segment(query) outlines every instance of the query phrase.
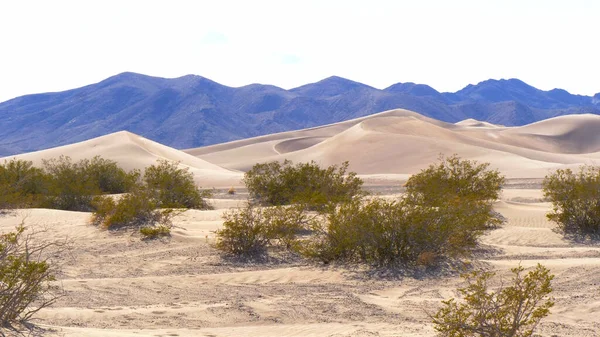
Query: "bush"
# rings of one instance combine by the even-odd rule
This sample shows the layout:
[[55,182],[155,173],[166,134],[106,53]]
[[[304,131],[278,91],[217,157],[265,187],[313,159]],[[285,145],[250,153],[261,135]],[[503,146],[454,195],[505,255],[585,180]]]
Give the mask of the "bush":
[[265,206],[275,206],[299,203],[307,205],[312,209],[323,210],[327,205],[350,201],[353,197],[361,194],[362,180],[357,177],[355,173],[351,172],[347,174],[348,161],[339,166],[334,165],[324,169],[320,168],[314,161],[309,163],[301,163],[293,165],[291,161],[287,160],[282,163],[274,162],[254,165],[252,169],[245,173],[244,182],[252,199],[259,204]]
[[43,205],[44,207],[56,209],[78,211],[92,211],[92,199],[94,195],[101,194],[101,191],[93,177],[81,168],[81,166],[73,162],[70,157],[60,156],[61,157],[48,160],[43,160],[44,170],[49,176],[49,189]]
[[96,156],[90,160],[86,159],[81,160],[77,165],[80,170],[82,171],[84,176],[89,176],[91,179],[101,192],[111,194],[118,194],[131,191],[136,185],[139,179],[140,174],[139,171],[135,170],[128,172],[118,166],[116,162]]
[[442,258],[452,258],[468,256],[477,243],[478,237],[482,235],[485,229],[501,223],[504,219],[492,210],[492,203],[499,195],[504,178],[496,171],[488,171],[488,164],[479,164],[453,156],[412,176],[406,184],[407,192],[401,200],[391,202],[380,199],[374,199],[366,201],[356,198],[350,202],[340,204],[328,214],[324,223],[314,228],[315,236],[304,243],[303,253],[326,262],[337,260],[353,261],[379,265],[430,266]]
[[536,268],[523,277],[524,268],[520,266],[511,270],[514,275],[511,283],[507,286],[502,285],[495,291],[490,291],[488,282],[495,274],[490,272],[474,272],[466,276],[467,286],[458,290],[464,297],[464,302],[459,304],[453,299],[442,302],[443,306],[432,318],[435,330],[439,332],[440,336],[474,336],[497,337],[518,337],[531,336],[542,318],[546,317],[554,303],[548,296],[552,292],[551,282],[554,276],[549,274],[548,269],[539,264]]
[[204,209],[210,209],[210,205],[204,200],[212,195],[209,191],[201,191],[197,188],[192,174],[187,169],[180,169],[177,162],[169,162],[165,160],[159,160],[157,164],[146,168],[143,179],[147,187],[152,193],[157,202],[157,206],[161,208],[181,208]]
[[139,172],[135,171],[128,173],[117,166],[116,162],[104,159],[97,156],[91,160],[85,159],[74,163],[69,156],[61,156],[48,160],[43,160],[44,170],[49,177],[49,190],[43,206],[50,208],[78,211],[89,211],[93,210],[92,200],[94,196],[106,193],[123,193],[132,189],[139,178]]
[[26,321],[37,312],[53,303],[59,295],[50,283],[55,280],[55,268],[48,258],[49,255],[57,254],[64,247],[64,243],[39,240],[34,240],[35,237],[39,237],[41,233],[27,232],[22,224],[13,232],[0,234],[0,328],[10,327],[16,323]]
[[490,204],[499,198],[505,179],[498,171],[489,169],[489,163],[480,164],[475,161],[462,160],[456,154],[448,158],[440,157],[438,164],[434,164],[417,174],[411,176],[405,185],[407,192],[415,203],[433,206],[438,206],[456,200],[482,205]]
[[591,166],[584,166],[576,173],[569,169],[560,169],[544,178],[542,189],[545,197],[553,203],[553,210],[547,216],[549,220],[557,223],[559,230],[566,234],[571,234],[581,236],[589,236],[593,238],[600,238],[600,168]]
[[171,226],[165,225],[159,225],[155,227],[154,227],[147,226],[140,228],[140,233],[143,237],[143,239],[148,240],[159,238],[159,237],[170,236]]
[[338,260],[367,263],[382,266],[400,265],[407,266],[414,266],[418,265],[431,266],[441,258],[467,256],[477,243],[477,238],[483,233],[481,221],[487,221],[488,214],[474,214],[472,209],[465,207],[460,204],[435,207],[424,207],[412,204],[410,198],[397,201],[388,201],[378,198],[366,201],[357,199],[349,203],[341,204],[327,216],[325,222],[313,228],[315,235],[304,243],[301,252],[310,257],[318,258],[324,262]]
[[42,198],[42,196],[46,191],[48,183],[47,178],[41,169],[33,167],[32,162],[15,159],[3,163],[0,167],[0,209],[14,208],[33,207],[37,206]]
[[123,195],[116,202],[111,196],[104,196],[96,197],[93,203],[96,210],[93,215],[92,222],[97,225],[101,225],[108,229],[117,229],[125,227],[157,226],[161,225],[171,227],[172,210],[163,210],[157,209],[157,203],[152,197],[147,190],[140,188],[131,193]]
[[254,256],[264,254],[269,246],[280,243],[289,248],[294,244],[297,233],[308,226],[309,219],[301,207],[286,207],[280,206],[268,208],[257,208],[250,205],[245,208],[228,212],[223,215],[224,221],[222,230],[216,230],[217,238],[216,248],[231,254],[245,256]]

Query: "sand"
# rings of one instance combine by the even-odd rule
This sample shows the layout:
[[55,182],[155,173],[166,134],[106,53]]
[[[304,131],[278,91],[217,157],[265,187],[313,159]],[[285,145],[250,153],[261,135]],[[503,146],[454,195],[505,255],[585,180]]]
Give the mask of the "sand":
[[[18,211],[0,218],[0,231],[9,230],[24,218],[28,226],[45,226],[55,238],[68,237],[73,240],[73,251],[63,257],[63,271],[59,278],[66,295],[50,308],[40,311],[34,322],[52,336],[392,336],[433,336],[434,332],[426,314],[439,306],[441,300],[456,296],[455,290],[462,282],[457,272],[425,273],[410,275],[387,274],[348,266],[326,266],[278,253],[267,261],[248,263],[222,257],[213,247],[214,231],[222,225],[221,214],[232,207],[242,207],[244,202],[241,195],[239,200],[222,198],[211,200],[217,209],[206,211],[188,211],[175,218],[175,227],[171,239],[145,242],[130,232],[111,233],[89,224],[90,213],[37,209]],[[599,336],[600,327],[600,246],[575,244],[553,231],[554,225],[544,218],[550,206],[547,202],[535,202],[536,190],[510,190],[494,207],[509,219],[505,225],[486,234],[481,241],[487,252],[475,256],[471,263],[479,267],[497,271],[499,276],[508,278],[510,269],[520,264],[528,269],[541,262],[557,276],[554,282],[556,306],[538,329],[542,336]],[[533,196],[526,202],[510,201],[515,195]]]
[[[63,266],[57,282],[66,294],[51,307],[39,312],[33,322],[49,336],[435,336],[427,314],[439,307],[441,300],[457,296],[455,289],[462,284],[458,271],[419,271],[409,274],[340,265],[327,266],[282,253],[274,254],[268,260],[250,263],[221,256],[213,247],[216,230],[222,227],[222,212],[245,205],[243,192],[232,198],[221,191],[211,200],[216,210],[204,211],[191,210],[177,216],[171,239],[143,241],[133,232],[108,232],[90,224],[90,213],[41,209],[19,210],[0,217],[0,232],[8,231],[25,218],[26,226],[47,228],[54,238],[70,237],[74,245],[70,253],[60,257]],[[526,126],[511,128],[470,120],[455,124],[439,122],[405,110],[395,110],[368,117],[322,127],[260,137],[181,152],[127,132],[120,132],[80,143],[18,156],[40,165],[42,159],[66,154],[76,159],[98,155],[114,160],[128,169],[142,168],[160,159],[176,160],[192,171],[201,187],[241,186],[242,172],[257,162],[288,158],[297,161],[315,160],[323,164],[336,164],[350,159],[351,168],[367,180],[373,190],[387,198],[397,198],[402,181],[434,161],[440,153],[489,162],[509,177],[509,184],[494,207],[509,221],[482,237],[482,250],[470,261],[475,267],[493,270],[504,279],[510,276],[510,269],[520,264],[528,269],[541,262],[556,275],[553,295],[557,304],[537,330],[543,336],[600,336],[600,245],[575,243],[563,238],[544,217],[551,207],[543,198],[538,182],[555,168],[575,168],[582,163],[594,163],[600,156],[600,117],[589,115],[560,117]]]

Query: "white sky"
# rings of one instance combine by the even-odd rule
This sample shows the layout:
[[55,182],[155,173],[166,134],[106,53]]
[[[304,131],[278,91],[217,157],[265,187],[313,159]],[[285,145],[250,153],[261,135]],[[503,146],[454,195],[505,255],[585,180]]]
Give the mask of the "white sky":
[[489,78],[518,78],[541,89],[563,88],[572,93],[590,95],[600,91],[599,41],[600,25],[600,0],[498,0],[330,1],[290,0],[268,1],[257,0],[165,1],[7,1],[0,1],[0,101],[31,93],[65,90],[97,82],[124,71],[131,71],[159,77],[176,77],[188,74],[197,74],[229,86],[240,86],[252,83],[273,84],[287,89],[337,75],[380,88],[399,82],[426,83],[440,91],[454,91]]

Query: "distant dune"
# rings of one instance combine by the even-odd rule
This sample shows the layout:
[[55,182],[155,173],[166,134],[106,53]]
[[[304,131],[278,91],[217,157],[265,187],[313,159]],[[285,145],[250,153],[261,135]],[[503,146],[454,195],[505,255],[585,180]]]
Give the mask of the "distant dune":
[[71,157],[75,161],[85,158],[92,158],[96,156],[116,161],[122,167],[127,170],[137,169],[141,170],[155,163],[160,159],[179,162],[182,167],[187,168],[193,173],[197,181],[204,187],[220,187],[238,185],[241,178],[241,173],[226,169],[186,153],[158,143],[126,131],[121,131],[82,142],[5,158],[17,158],[32,161],[34,165],[41,166],[44,159],[56,158],[62,155]]
[[243,172],[259,162],[289,159],[295,162],[305,162],[314,160],[322,165],[331,165],[349,161],[351,170],[361,175],[369,182],[380,182],[386,184],[406,178],[436,161],[440,154],[447,155],[457,154],[463,158],[487,162],[510,178],[529,179],[541,179],[554,169],[597,163],[600,159],[600,116],[587,114],[562,116],[519,127],[505,127],[471,119],[452,124],[429,118],[408,110],[396,109],[365,117],[319,127],[252,138],[210,146],[180,151],[124,131],[73,144],[17,156],[39,165],[43,159],[67,155],[76,160],[98,155],[116,161],[126,169],[141,169],[155,163],[159,159],[178,161],[193,172],[200,185],[210,187],[222,187],[230,185],[240,185]]
[[353,171],[366,176],[376,176],[378,180],[388,174],[392,178],[413,174],[436,160],[440,154],[449,155],[455,153],[464,158],[488,162],[511,178],[525,178],[540,179],[553,169],[595,163],[600,157],[600,115],[571,115],[558,117],[520,127],[506,127],[471,119],[452,124],[435,120],[407,110],[398,109],[326,126],[253,138],[211,146],[185,150],[189,154],[226,168],[244,171],[257,162],[288,159],[299,162],[314,160],[324,165],[337,164],[349,160]]

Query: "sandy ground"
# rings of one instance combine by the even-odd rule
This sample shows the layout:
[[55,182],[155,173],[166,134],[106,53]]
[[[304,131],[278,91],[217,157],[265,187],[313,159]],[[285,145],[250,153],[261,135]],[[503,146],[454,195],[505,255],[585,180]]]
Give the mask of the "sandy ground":
[[[59,282],[64,288],[65,295],[53,307],[40,311],[35,322],[51,336],[390,336],[434,336],[425,310],[434,311],[443,299],[456,296],[455,289],[462,283],[457,271],[430,272],[420,271],[410,275],[312,263],[284,254],[276,254],[267,261],[246,263],[221,256],[212,246],[215,230],[222,225],[221,214],[229,208],[244,206],[241,194],[236,198],[213,199],[214,211],[186,211],[175,219],[176,228],[169,240],[144,242],[132,232],[107,232],[89,224],[90,213],[35,209],[18,211],[0,218],[0,230],[7,231],[23,219],[30,227],[45,226],[55,238],[69,236],[74,242],[73,250],[62,259],[64,263]],[[554,225],[546,221],[545,214],[551,205],[538,201],[542,191],[531,189],[504,190],[502,199],[495,208],[509,219],[506,225],[490,232],[482,240],[485,250],[471,261],[476,267],[497,270],[499,276],[508,277],[510,268],[520,265],[531,267],[539,262],[550,268],[556,276],[554,282],[556,305],[538,329],[542,336],[600,336],[600,246],[572,243],[553,231]]]

